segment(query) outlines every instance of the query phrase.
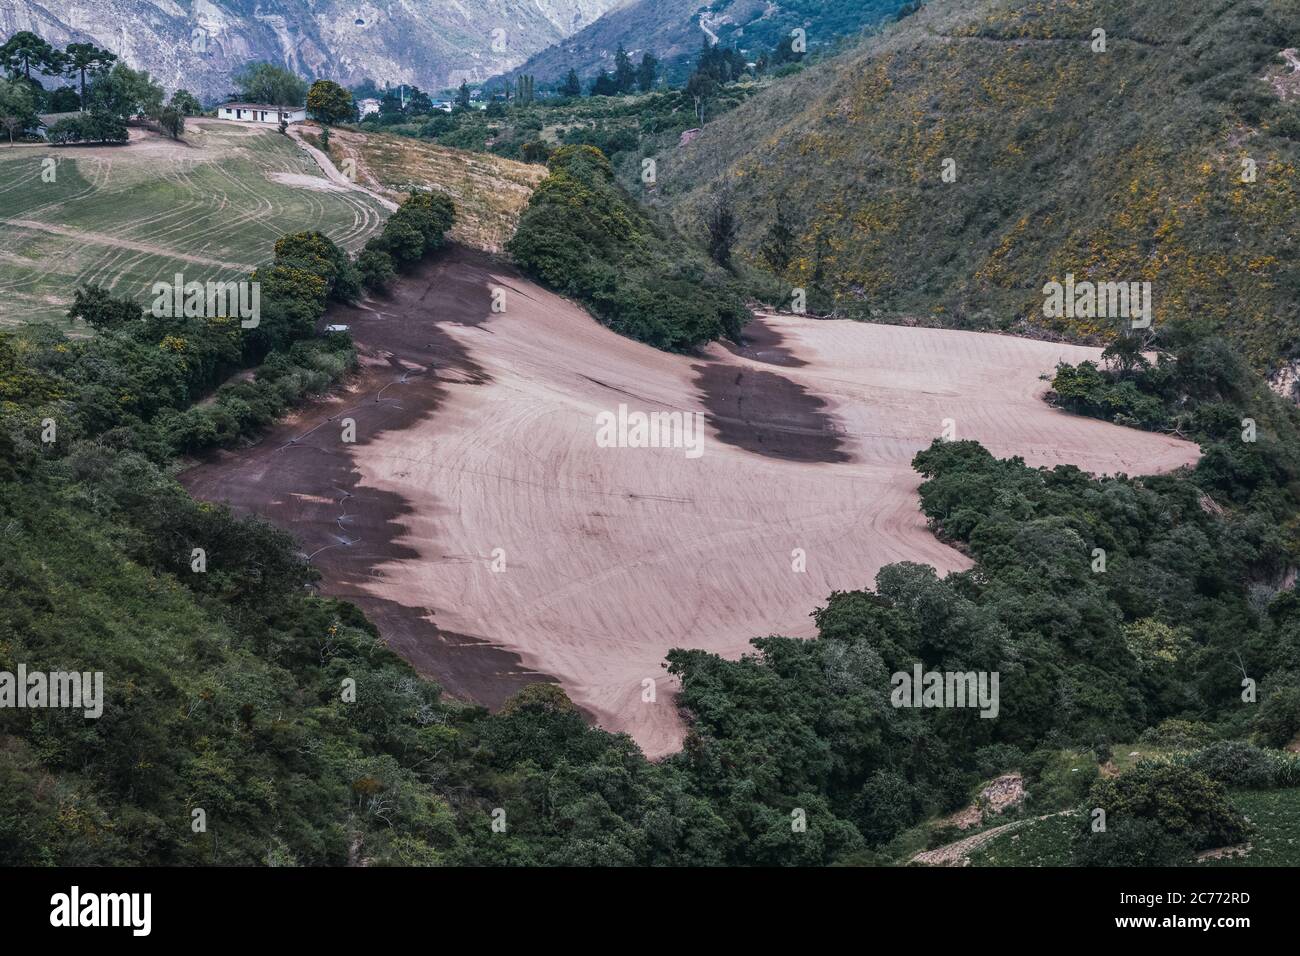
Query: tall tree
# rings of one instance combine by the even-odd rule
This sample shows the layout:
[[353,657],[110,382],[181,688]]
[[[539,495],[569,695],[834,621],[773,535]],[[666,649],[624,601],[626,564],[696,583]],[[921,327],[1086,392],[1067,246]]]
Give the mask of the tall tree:
[[578,75],[575,69],[570,68],[561,88],[560,93],[566,97],[577,97],[581,95],[581,83]]
[[108,71],[117,59],[116,55],[91,43],[72,43],[65,48],[65,66],[69,77],[79,77],[81,101],[84,107],[86,100],[86,78],[88,73],[94,76]]
[[623,94],[632,92],[637,77],[637,73],[627,52],[620,42],[616,52],[615,59],[614,80],[618,93]]
[[126,119],[138,115],[157,117],[162,110],[163,88],[152,80],[147,70],[135,71],[118,61],[110,71],[96,82],[91,88],[89,105],[90,111]]
[[706,215],[705,223],[709,236],[708,250],[711,257],[719,266],[730,269],[732,264],[732,252],[739,229],[739,223],[735,213],[730,191],[725,188],[717,193]]
[[407,115],[427,115],[433,113],[433,105],[431,97],[425,92],[412,85],[410,96],[406,106]]
[[793,259],[795,248],[795,235],[785,211],[784,204],[778,204],[775,218],[762,243],[760,252],[775,274],[782,276]]
[[617,81],[613,75],[603,70],[594,80],[592,85],[591,92],[591,96],[616,96],[619,91]]
[[637,84],[641,91],[647,93],[652,90],[657,79],[659,60],[653,53],[648,51],[644,53],[636,75]]
[[463,109],[469,109],[471,104],[471,92],[466,81],[463,81],[456,95],[456,105]]
[[306,97],[306,104],[309,111],[314,118],[328,126],[353,119],[356,109],[351,93],[331,80],[317,80],[312,86]]
[[0,125],[9,133],[11,147],[16,133],[34,127],[38,121],[35,110],[35,99],[29,85],[22,81],[0,79]]
[[38,72],[48,75],[56,75],[61,71],[64,55],[35,33],[28,31],[19,31],[0,47],[0,65],[9,71],[12,76],[22,75],[30,83],[32,69],[36,68]]

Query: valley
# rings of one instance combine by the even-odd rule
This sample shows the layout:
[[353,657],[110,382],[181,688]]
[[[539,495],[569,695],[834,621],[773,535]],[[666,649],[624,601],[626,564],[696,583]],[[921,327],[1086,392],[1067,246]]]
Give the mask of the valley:
[[[131,866],[159,894],[159,936],[202,895],[177,868],[208,868],[222,915],[303,912],[328,897],[384,913],[457,903],[451,887],[497,903],[502,868],[605,868],[848,867],[884,905],[1007,924],[1037,910],[1070,927],[1121,924],[1110,887],[1136,870],[1293,867],[1300,768],[1300,192],[1300,0],[662,0],[279,1],[0,0],[0,676],[94,675],[94,706],[58,707],[24,687],[0,700],[0,868],[44,897],[16,911],[44,919],[45,899]],[[936,900],[898,867],[1003,867]],[[465,868],[410,880],[409,867]]]

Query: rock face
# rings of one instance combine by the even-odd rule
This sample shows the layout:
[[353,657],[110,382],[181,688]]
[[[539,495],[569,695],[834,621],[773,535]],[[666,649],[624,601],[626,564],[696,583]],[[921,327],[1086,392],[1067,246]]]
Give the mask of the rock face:
[[70,42],[93,42],[118,54],[132,67],[147,69],[168,88],[186,87],[203,98],[218,99],[231,90],[230,75],[250,61],[265,60],[295,69],[304,76],[355,83],[369,77],[380,84],[412,83],[432,91],[493,76],[519,65],[534,53],[577,32],[625,0],[0,0],[0,39],[18,30],[32,30],[60,47]]
[[791,29],[803,28],[810,51],[896,15],[904,0],[821,0],[817,3],[789,0],[627,0],[580,31],[537,53],[507,76],[528,73],[547,83],[559,80],[573,67],[584,81],[601,70],[612,70],[617,47],[621,43],[638,60],[644,51],[654,52],[661,61],[663,73],[673,81],[685,79],[704,42],[737,46],[753,59],[791,36]]

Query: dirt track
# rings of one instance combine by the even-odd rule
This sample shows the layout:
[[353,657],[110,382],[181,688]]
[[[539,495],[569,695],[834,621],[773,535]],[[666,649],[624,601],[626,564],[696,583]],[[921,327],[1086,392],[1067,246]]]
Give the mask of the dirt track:
[[[918,509],[910,460],[953,420],[958,438],[977,438],[999,456],[1018,454],[1034,465],[1070,462],[1097,472],[1166,470],[1195,460],[1191,444],[1060,413],[1042,403],[1040,374],[1060,360],[1095,358],[1098,350],[989,335],[770,316],[743,349],[712,347],[702,357],[670,356],[622,338],[484,255],[456,249],[427,266],[389,301],[333,311],[327,321],[349,323],[366,357],[366,371],[355,391],[309,409],[250,449],[225,455],[182,476],[194,494],[257,512],[294,531],[325,574],[326,590],[360,603],[398,651],[454,694],[495,705],[529,680],[556,679],[603,727],[630,732],[651,757],[677,749],[683,730],[661,660],[668,649],[685,645],[738,656],[754,635],[812,635],[809,613],[834,590],[869,587],[882,564],[903,560],[926,562],[944,571],[968,567],[967,559],[931,536]],[[703,455],[692,460],[679,448],[598,448],[595,417],[621,404],[638,411],[695,410],[707,417]],[[506,314],[490,314],[493,285],[506,288]],[[357,444],[340,442],[341,417],[356,419]],[[806,572],[792,569],[794,548],[806,554]],[[646,678],[658,685],[654,702],[642,701]]]

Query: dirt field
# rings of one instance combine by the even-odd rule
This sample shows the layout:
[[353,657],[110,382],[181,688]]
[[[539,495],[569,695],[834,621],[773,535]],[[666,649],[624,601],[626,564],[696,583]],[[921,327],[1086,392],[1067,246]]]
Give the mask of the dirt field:
[[[554,679],[603,727],[630,732],[651,757],[675,750],[683,732],[662,658],[672,647],[698,647],[738,656],[754,635],[811,635],[810,613],[834,590],[868,587],[882,564],[911,559],[953,571],[969,562],[929,534],[918,508],[910,459],[951,423],[957,438],[977,438],[999,456],[1023,455],[1030,464],[1074,463],[1093,471],[1146,473],[1193,462],[1197,449],[1188,443],[1066,415],[1043,404],[1039,376],[1058,362],[1097,357],[1097,350],[989,335],[781,317],[767,318],[745,347],[692,357],[668,355],[622,338],[483,255],[456,248],[425,268],[390,300],[332,312],[328,321],[348,323],[366,355],[366,371],[354,391],[308,410],[255,446],[197,467],[183,477],[195,494],[267,516],[295,532],[326,576],[326,590],[360,603],[398,651],[454,694],[494,706],[529,680]],[[628,410],[701,412],[707,422],[699,458],[677,448],[597,447],[597,415]],[[491,314],[492,287],[505,288],[506,314]],[[356,420],[356,444],[340,441],[343,418]]]

